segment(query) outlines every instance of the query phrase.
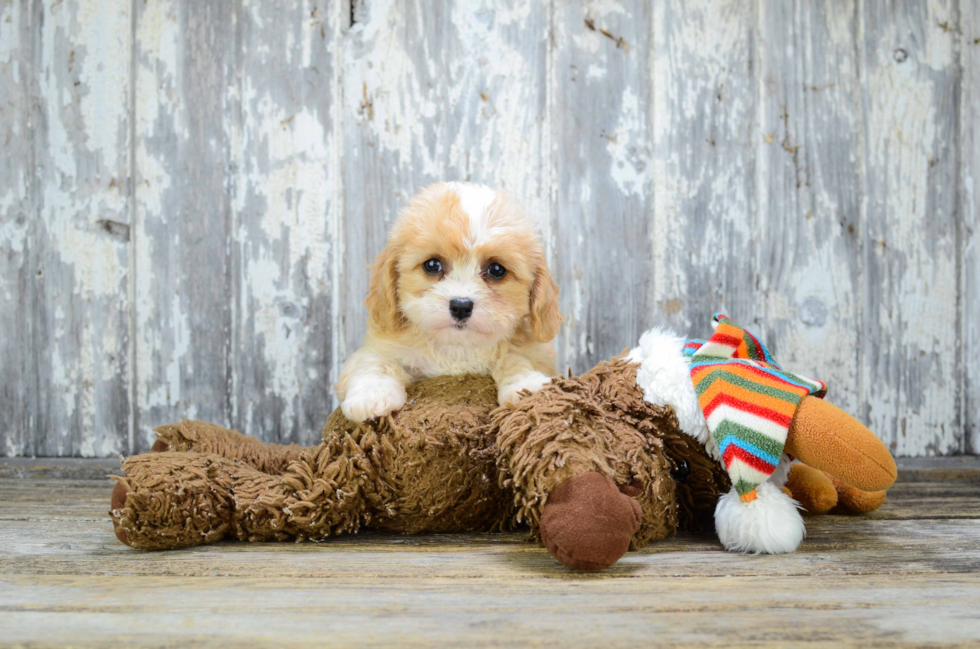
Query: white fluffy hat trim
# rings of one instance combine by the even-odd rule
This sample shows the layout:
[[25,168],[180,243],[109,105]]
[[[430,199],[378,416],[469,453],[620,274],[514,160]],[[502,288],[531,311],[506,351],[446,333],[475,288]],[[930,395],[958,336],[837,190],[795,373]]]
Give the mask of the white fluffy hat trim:
[[683,352],[685,339],[668,330],[653,328],[642,334],[638,346],[630,351],[626,359],[640,364],[637,374],[637,383],[644,393],[645,400],[655,405],[671,407],[675,413],[681,430],[700,442],[715,460],[721,461],[721,456],[708,428],[691,381],[688,360]]
[[725,548],[730,551],[758,554],[762,553],[773,554],[789,553],[796,550],[805,536],[805,526],[799,511],[799,504],[771,482],[765,482],[756,487],[756,498],[750,502],[743,502],[734,488],[719,499],[715,511],[715,523],[718,536]]

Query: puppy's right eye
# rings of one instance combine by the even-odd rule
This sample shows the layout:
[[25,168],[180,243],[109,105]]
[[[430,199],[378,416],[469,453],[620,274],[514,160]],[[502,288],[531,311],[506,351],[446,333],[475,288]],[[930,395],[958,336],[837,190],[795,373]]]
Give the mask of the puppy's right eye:
[[434,258],[426,261],[422,264],[422,267],[425,272],[431,275],[436,275],[441,273],[443,268],[440,260]]

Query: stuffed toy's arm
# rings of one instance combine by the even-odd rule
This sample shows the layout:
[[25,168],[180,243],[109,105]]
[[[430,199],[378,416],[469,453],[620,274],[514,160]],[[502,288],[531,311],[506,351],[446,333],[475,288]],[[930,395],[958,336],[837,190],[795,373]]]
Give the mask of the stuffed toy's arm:
[[157,437],[152,447],[152,452],[180,451],[191,451],[204,454],[212,454],[234,460],[240,460],[265,473],[277,475],[284,473],[293,462],[299,459],[303,453],[311,450],[297,445],[265,444],[256,439],[228,429],[204,421],[184,420],[182,422],[158,427],[154,431]]

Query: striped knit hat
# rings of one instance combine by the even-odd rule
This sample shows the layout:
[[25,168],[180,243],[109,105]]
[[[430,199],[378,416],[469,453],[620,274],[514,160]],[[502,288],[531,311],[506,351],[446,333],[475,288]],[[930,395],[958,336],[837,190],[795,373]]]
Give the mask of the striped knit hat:
[[714,334],[708,341],[692,340],[685,345],[684,352],[690,359],[690,374],[701,409],[734,486],[742,501],[751,503],[756,497],[756,487],[766,481],[774,472],[782,455],[791,421],[802,398],[808,395],[824,398],[827,389],[824,383],[787,372],[779,366],[762,343],[748,331],[736,325],[726,316],[719,313],[713,317]]

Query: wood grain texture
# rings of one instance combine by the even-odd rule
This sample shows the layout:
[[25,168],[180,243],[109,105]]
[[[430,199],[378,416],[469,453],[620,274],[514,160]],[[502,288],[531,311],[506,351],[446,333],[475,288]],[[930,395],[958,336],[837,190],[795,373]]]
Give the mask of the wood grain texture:
[[963,273],[958,295],[962,301],[961,356],[965,392],[963,407],[964,439],[964,453],[980,454],[980,2],[960,1],[960,70],[961,76],[959,94],[959,184],[958,202],[961,250],[963,255]]
[[855,46],[861,23],[856,2],[760,2],[758,50],[761,129],[754,137],[758,163],[760,221],[765,225],[758,243],[759,255],[758,282],[765,316],[760,333],[780,363],[828,382],[832,402],[851,412],[861,411],[861,367],[866,340],[862,339],[861,191],[863,176],[860,64]]
[[0,158],[0,304],[0,363],[5,375],[0,395],[0,456],[34,455],[36,444],[33,424],[37,402],[30,396],[35,393],[38,379],[34,352],[32,318],[23,315],[33,313],[35,294],[35,260],[33,241],[36,224],[36,189],[31,131],[34,122],[33,105],[35,72],[34,67],[35,17],[30,0],[0,4],[0,87],[5,88],[0,98],[0,140],[4,154]]
[[958,341],[956,208],[957,146],[956,96],[958,79],[955,34],[958,28],[956,7],[951,1],[864,2],[863,30],[866,190],[864,224],[865,299],[863,384],[866,421],[897,455],[943,455],[962,451],[963,440],[959,398],[962,383],[956,374]]
[[339,280],[343,293],[340,314],[343,335],[338,343],[339,363],[359,347],[367,324],[363,303],[369,280],[367,266],[384,247],[387,230],[400,209],[420,187],[441,180],[464,180],[486,183],[510,192],[530,216],[547,223],[548,158],[543,150],[546,113],[546,83],[549,4],[538,0],[527,1],[430,3],[423,0],[356,2],[355,20],[344,42],[343,72],[344,114],[344,191],[343,256]]
[[268,441],[312,443],[335,399],[330,389],[341,365],[362,341],[368,269],[398,211],[419,187],[440,179],[477,180],[509,190],[540,225],[561,290],[565,324],[558,342],[560,368],[581,371],[635,343],[638,333],[657,324],[703,338],[711,313],[721,310],[760,333],[786,367],[829,381],[832,399],[860,417],[900,455],[946,455],[980,450],[980,204],[976,197],[980,87],[980,7],[964,0],[817,1],[463,0],[109,1],[0,1],[0,291],[0,363],[5,373],[0,403],[0,455],[111,456],[148,449],[154,426],[186,416],[210,419]]
[[36,197],[35,230],[30,244],[35,258],[35,290],[32,313],[20,315],[34,320],[33,349],[38,384],[29,388],[28,399],[37,403],[33,422],[34,450],[38,455],[112,456],[126,451],[129,414],[129,243],[131,231],[130,172],[131,0],[112,0],[98,4],[78,1],[36,5],[34,57],[37,67],[36,120],[32,125]]
[[233,166],[227,172],[234,188],[232,248],[234,308],[233,343],[229,356],[233,382],[232,419],[238,430],[270,441],[315,444],[333,405],[331,386],[334,375],[334,268],[337,242],[331,225],[339,221],[336,125],[335,66],[339,14],[335,3],[324,0],[293,0],[286,2],[245,1],[237,27],[236,86],[228,90],[233,118],[231,133]]
[[135,392],[134,451],[147,450],[153,441],[152,427],[187,417],[208,420],[230,426],[232,414],[231,353],[233,324],[232,231],[233,187],[229,172],[235,161],[232,129],[237,120],[228,108],[237,89],[236,28],[240,20],[238,4],[220,2],[185,2],[165,0],[137,4],[136,30],[135,169],[136,174],[135,271]]
[[649,324],[668,326],[690,337],[704,338],[710,335],[710,317],[721,310],[748,328],[764,319],[758,287],[758,245],[763,236],[759,219],[757,173],[755,151],[759,138],[756,52],[757,6],[735,1],[712,2],[678,0],[654,4],[653,89],[654,115],[654,158],[653,275],[646,290],[656,298]]
[[620,3],[560,1],[554,7],[549,108],[555,185],[551,237],[554,247],[553,270],[561,291],[561,309],[565,318],[559,340],[559,371],[583,372],[634,343],[649,323],[651,297],[647,279],[651,274],[650,218],[652,211],[652,145],[650,63],[651,16],[649,3],[640,1]]
[[900,482],[890,492],[889,501],[872,517],[818,517],[807,520],[808,536],[797,553],[778,556],[747,556],[724,552],[712,536],[676,536],[627,557],[601,573],[573,573],[520,534],[398,536],[373,534],[340,537],[321,543],[226,543],[172,552],[139,552],[117,543],[105,512],[110,487],[107,480],[53,479],[43,470],[38,477],[0,478],[0,644],[98,646],[233,645],[323,646],[425,646],[636,646],[646,643],[674,646],[785,646],[789,644],[887,646],[980,642],[980,625],[974,613],[980,602],[980,522],[975,504],[980,484]]

